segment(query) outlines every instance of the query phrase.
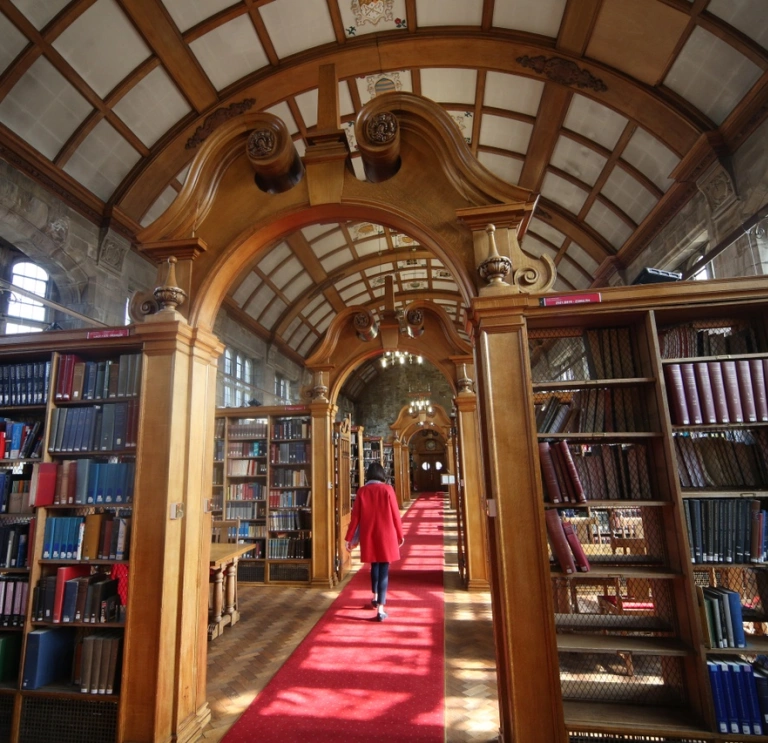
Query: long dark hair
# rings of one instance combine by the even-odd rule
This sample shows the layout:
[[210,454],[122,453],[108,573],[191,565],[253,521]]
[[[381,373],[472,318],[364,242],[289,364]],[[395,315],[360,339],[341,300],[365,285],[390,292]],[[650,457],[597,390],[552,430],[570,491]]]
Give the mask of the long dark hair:
[[366,472],[366,481],[375,480],[383,482],[387,482],[387,473],[383,466],[377,462],[373,462],[368,465]]

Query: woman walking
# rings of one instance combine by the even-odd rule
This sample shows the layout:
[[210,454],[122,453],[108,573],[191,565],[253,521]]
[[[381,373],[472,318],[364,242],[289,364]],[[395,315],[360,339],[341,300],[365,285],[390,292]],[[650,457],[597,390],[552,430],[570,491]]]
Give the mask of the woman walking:
[[346,537],[346,546],[349,552],[359,542],[361,549],[361,562],[371,564],[372,597],[371,604],[377,611],[376,619],[383,622],[387,615],[385,610],[390,563],[400,559],[400,548],[404,542],[401,518],[394,489],[386,483],[386,473],[382,465],[374,462],[369,465],[366,472],[366,482],[357,492]]

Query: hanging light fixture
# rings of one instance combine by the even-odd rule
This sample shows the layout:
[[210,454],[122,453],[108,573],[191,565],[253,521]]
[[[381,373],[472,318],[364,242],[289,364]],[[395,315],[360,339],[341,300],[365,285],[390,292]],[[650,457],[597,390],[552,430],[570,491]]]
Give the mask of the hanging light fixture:
[[423,364],[423,356],[405,352],[395,350],[397,351],[386,351],[381,358],[381,364],[383,368],[397,364],[403,365],[408,364]]
[[431,403],[428,393],[418,393],[413,396],[408,409],[409,414],[413,416],[417,416],[422,413],[427,415],[431,415],[434,413],[434,409]]

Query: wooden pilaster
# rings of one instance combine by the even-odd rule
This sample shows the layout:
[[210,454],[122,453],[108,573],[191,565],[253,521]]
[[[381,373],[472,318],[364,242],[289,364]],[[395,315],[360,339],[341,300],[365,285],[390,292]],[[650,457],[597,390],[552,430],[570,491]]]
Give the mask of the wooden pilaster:
[[334,565],[335,546],[334,542],[335,522],[333,480],[333,426],[334,406],[325,400],[310,403],[312,426],[311,440],[312,452],[312,515],[313,521],[312,544],[312,585],[333,586],[336,579]]

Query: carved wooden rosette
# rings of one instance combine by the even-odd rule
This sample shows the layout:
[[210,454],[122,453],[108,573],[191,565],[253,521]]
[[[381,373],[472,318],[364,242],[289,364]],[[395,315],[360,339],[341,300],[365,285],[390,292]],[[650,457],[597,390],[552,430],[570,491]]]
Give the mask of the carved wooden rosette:
[[424,332],[424,322],[425,324],[424,312],[419,308],[410,308],[405,314],[405,329],[408,335],[413,338],[421,336]]
[[355,122],[355,135],[361,154],[366,175],[371,182],[376,183],[384,181],[395,175],[400,167],[400,127],[396,116],[391,111],[379,110],[375,107],[368,106],[360,111]]
[[378,324],[370,311],[364,310],[356,313],[353,317],[353,322],[357,336],[362,341],[367,342],[375,339],[378,335]]
[[263,112],[257,119],[254,128],[249,132],[246,144],[246,154],[255,174],[254,179],[258,187],[263,191],[270,193],[279,193],[289,190],[301,180],[304,174],[304,166],[291,138],[286,126],[280,118]]

